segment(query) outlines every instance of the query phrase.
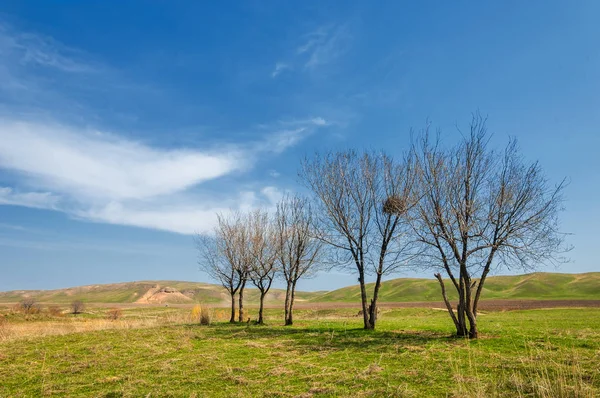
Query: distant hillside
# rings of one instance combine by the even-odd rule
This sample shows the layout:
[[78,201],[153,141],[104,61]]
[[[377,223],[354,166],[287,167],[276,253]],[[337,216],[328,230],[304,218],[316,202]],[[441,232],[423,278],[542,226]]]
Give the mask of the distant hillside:
[[[495,276],[487,278],[482,294],[482,299],[600,299],[600,272],[595,273],[575,274],[543,273],[536,273],[513,276]],[[383,282],[380,291],[380,302],[388,302],[441,301],[440,288],[436,279],[430,279],[401,278]],[[358,285],[332,291],[311,299],[312,302],[355,302],[360,301],[360,290]],[[448,279],[446,286],[449,296],[454,301],[457,297],[455,291]],[[370,295],[375,284],[368,284],[368,291]]]
[[[229,300],[229,295],[221,286],[212,284],[197,282],[169,281],[142,281],[134,282],[93,285],[51,290],[27,290],[0,292],[0,303],[18,302],[27,297],[33,297],[37,302],[58,303],[70,303],[76,300],[91,303],[144,303],[153,304],[176,303],[219,303]],[[267,301],[271,302],[284,301],[286,291],[272,288],[267,297]],[[258,302],[258,290],[253,288],[246,288],[245,297],[249,303]],[[297,292],[296,297],[298,301],[305,301],[323,293],[303,292]]]
[[[33,297],[39,302],[63,304],[79,300],[90,303],[141,303],[154,304],[177,303],[225,303],[230,299],[227,293],[221,286],[199,282],[166,281],[142,281],[133,282],[84,286],[54,290],[29,290],[0,292],[0,303],[18,302],[27,297]],[[579,274],[537,273],[514,276],[499,276],[489,277],[485,284],[482,299],[600,299],[600,272]],[[437,280],[429,279],[401,278],[383,282],[380,295],[380,302],[398,302],[441,301],[440,290]],[[297,302],[360,302],[360,288],[356,285],[328,292],[297,292],[296,297]],[[267,298],[268,303],[284,302],[285,290],[272,289]],[[258,303],[258,289],[250,288],[245,293],[248,303]],[[457,299],[454,290],[447,280],[447,289],[452,300]],[[368,292],[372,292],[373,284],[368,284]]]

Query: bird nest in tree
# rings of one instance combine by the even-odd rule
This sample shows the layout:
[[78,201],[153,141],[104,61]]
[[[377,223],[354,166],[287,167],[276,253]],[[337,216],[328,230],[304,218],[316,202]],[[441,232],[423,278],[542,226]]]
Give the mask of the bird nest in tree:
[[397,196],[389,196],[385,201],[383,205],[383,211],[388,214],[402,214],[406,212],[406,208],[407,206],[406,201],[404,198]]

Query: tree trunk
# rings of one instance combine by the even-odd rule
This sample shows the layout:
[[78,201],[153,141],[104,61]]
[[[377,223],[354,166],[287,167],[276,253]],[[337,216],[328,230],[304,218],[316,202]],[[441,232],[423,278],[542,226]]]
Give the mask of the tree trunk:
[[284,321],[286,326],[291,324],[288,323],[288,322],[290,311],[290,304],[291,286],[291,282],[287,281],[286,293],[285,302],[285,308]]
[[230,323],[235,323],[235,293],[231,294],[231,310]]
[[264,322],[263,317],[264,302],[264,298],[266,294],[263,290],[261,290],[260,299],[259,311],[257,324],[262,325],[263,325]]
[[476,317],[473,312],[472,307],[472,288],[476,285],[471,283],[471,279],[468,275],[464,277],[465,281],[465,303],[466,301],[465,309],[465,313],[469,323],[469,331],[468,335],[470,339],[477,338],[477,332]]
[[360,270],[359,273],[359,280],[361,293],[362,311],[363,315],[364,329],[373,329],[369,321],[369,315],[367,305],[367,298],[365,282],[364,275],[364,271]]
[[289,311],[288,316],[286,319],[286,325],[292,325],[293,323],[293,307],[294,303],[295,295],[296,282],[293,282],[292,285],[291,290],[291,294],[289,306]]
[[465,310],[465,291],[464,280],[461,274],[459,278],[459,290],[458,288],[459,302],[457,308],[457,315],[458,323],[457,332],[457,336],[462,337],[466,337],[468,334],[466,323]]
[[469,337],[471,339],[477,339],[478,337],[478,331],[477,326],[476,317],[473,317],[472,321],[470,318],[470,322]]
[[240,322],[244,322],[244,317],[243,300],[244,292],[246,281],[243,281],[240,287],[239,292],[239,306],[238,304],[239,310],[238,321]]
[[377,306],[378,294],[380,289],[381,283],[381,273],[378,273],[374,289],[373,296],[371,303],[369,307],[369,323],[370,329],[375,329],[376,325],[377,317]]
[[451,304],[447,296],[444,282],[440,273],[433,274],[439,282],[442,292],[442,296],[447,309],[451,317],[458,333],[460,329],[459,323],[453,309]]

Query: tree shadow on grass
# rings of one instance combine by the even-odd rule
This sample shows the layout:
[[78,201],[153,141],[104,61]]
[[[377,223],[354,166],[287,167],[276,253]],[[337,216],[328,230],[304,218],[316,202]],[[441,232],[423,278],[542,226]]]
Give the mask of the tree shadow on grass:
[[[435,342],[450,344],[461,342],[462,340],[443,332],[431,331],[389,331],[367,330],[360,328],[334,328],[323,326],[299,327],[264,326],[241,324],[216,324],[205,329],[208,333],[207,337],[230,340],[253,341],[276,346],[285,340],[286,347],[318,351],[329,350],[358,349],[397,349],[403,347],[423,347]],[[200,326],[194,325],[189,325],[190,328],[195,328]]]

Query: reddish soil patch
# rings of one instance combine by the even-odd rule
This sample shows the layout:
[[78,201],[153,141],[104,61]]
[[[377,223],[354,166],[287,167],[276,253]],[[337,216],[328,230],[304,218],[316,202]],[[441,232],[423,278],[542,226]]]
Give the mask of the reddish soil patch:
[[[522,310],[533,309],[556,308],[593,307],[600,308],[600,300],[482,300],[479,304],[479,309],[485,311]],[[445,309],[444,302],[381,302],[378,307],[385,308],[440,308]],[[298,309],[323,309],[346,308],[360,308],[360,303],[298,303],[294,306]],[[275,306],[270,308],[276,308]]]

